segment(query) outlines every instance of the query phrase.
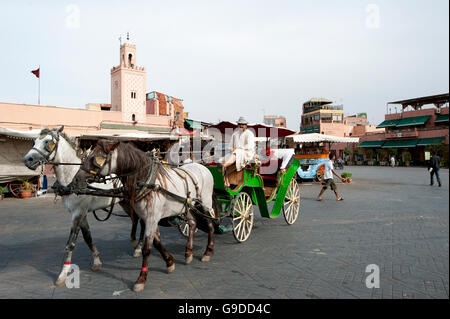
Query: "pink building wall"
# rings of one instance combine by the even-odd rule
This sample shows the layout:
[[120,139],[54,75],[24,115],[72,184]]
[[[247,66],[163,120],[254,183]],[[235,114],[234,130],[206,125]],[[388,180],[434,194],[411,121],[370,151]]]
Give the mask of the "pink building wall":
[[124,122],[122,119],[122,113],[113,111],[102,111],[50,106],[43,106],[23,104],[4,103],[0,101],[0,126],[18,130],[24,130],[39,129],[42,127],[47,127],[51,128],[65,125],[65,131],[69,134],[79,134],[102,129],[101,124],[112,124],[131,125],[135,127],[149,127],[160,128],[164,130],[170,129],[173,117],[167,116],[157,116],[147,115],[144,122],[140,122],[135,124],[131,122]]

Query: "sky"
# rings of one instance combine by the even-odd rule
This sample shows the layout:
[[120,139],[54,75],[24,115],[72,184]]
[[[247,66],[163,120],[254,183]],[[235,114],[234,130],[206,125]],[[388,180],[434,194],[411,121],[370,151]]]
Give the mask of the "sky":
[[324,97],[344,106],[345,115],[366,112],[371,123],[378,124],[383,121],[387,102],[449,92],[449,0],[338,0],[302,1],[298,0],[258,1],[249,0],[195,1],[184,0],[136,1],[15,1],[1,0],[0,5],[0,102],[37,104],[38,82],[31,70],[41,67],[41,105],[49,105],[84,108],[87,103],[110,103],[110,69],[119,63],[119,36],[124,40],[128,31],[131,43],[137,46],[136,62],[147,69],[147,92],[158,91],[182,99],[190,118],[212,122],[223,120],[236,121],[241,115],[251,122],[262,122],[263,114],[286,116],[288,128],[299,131],[302,103],[313,97]]

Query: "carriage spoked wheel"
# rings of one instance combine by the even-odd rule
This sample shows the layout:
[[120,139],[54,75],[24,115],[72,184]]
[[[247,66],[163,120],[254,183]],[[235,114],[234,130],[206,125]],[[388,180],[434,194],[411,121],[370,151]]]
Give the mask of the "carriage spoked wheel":
[[248,239],[252,229],[254,220],[253,203],[251,198],[246,192],[241,192],[234,198],[232,208],[232,216],[233,234],[236,240],[241,243],[246,241]]
[[298,217],[300,210],[300,188],[297,181],[293,178],[290,183],[286,194],[285,201],[283,207],[283,213],[285,220],[289,225],[293,225],[296,221]]
[[[187,221],[185,220],[179,224],[178,225],[177,227],[181,234],[185,237],[189,237],[189,231],[190,227]],[[199,232],[198,231],[198,228],[196,228],[194,232],[195,233]]]
[[13,194],[16,198],[20,198],[20,192],[22,185],[23,184],[9,184],[9,189],[12,195]]

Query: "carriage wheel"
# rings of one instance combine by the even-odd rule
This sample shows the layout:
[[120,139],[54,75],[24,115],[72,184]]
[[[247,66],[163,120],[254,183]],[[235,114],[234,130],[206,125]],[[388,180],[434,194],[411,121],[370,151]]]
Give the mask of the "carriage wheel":
[[285,200],[283,208],[283,213],[285,220],[289,225],[293,225],[297,219],[300,211],[300,188],[297,181],[293,178],[290,183],[287,191]]
[[246,241],[249,237],[253,226],[254,215],[253,210],[253,204],[252,200],[248,194],[243,192],[236,196],[233,202],[232,209],[233,209],[232,214],[233,234],[236,240],[241,243]]
[[325,171],[325,167],[323,165],[319,167],[316,174],[316,181],[321,182],[323,181]]
[[[189,229],[190,227],[187,221],[184,221],[177,225],[177,227],[181,234],[185,237],[189,237]],[[199,232],[198,231],[198,228],[196,228],[194,232],[195,233]]]
[[12,194],[17,198],[20,198],[20,190],[22,186],[22,184],[9,184],[9,189]]

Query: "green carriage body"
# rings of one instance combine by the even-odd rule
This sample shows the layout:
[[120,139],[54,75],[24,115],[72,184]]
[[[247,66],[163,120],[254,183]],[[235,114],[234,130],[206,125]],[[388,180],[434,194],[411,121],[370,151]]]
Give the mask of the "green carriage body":
[[[224,177],[221,170],[215,166],[209,166],[208,168],[212,173],[214,180],[214,192],[219,205],[223,207],[222,211],[225,212],[229,211],[233,198],[243,192],[247,193],[252,200],[253,205],[257,205],[259,209],[261,216],[265,218],[277,218],[281,213],[284,204],[286,193],[292,180],[300,166],[300,162],[296,158],[284,174],[279,174],[278,179],[277,188],[270,198],[266,198],[264,191],[264,182],[262,177],[258,173],[257,168],[248,169],[244,169],[243,181],[240,187],[232,190],[225,187],[224,181]],[[271,211],[269,211],[269,204],[273,202],[274,204]]]

